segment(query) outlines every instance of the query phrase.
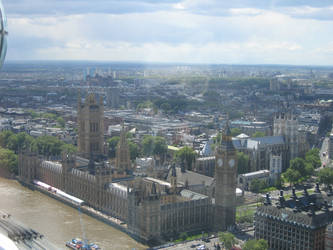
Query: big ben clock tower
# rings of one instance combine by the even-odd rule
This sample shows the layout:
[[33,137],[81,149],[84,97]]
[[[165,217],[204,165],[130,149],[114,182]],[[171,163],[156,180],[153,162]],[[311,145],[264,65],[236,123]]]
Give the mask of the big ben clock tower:
[[230,226],[235,225],[236,207],[236,197],[237,175],[237,157],[236,150],[233,145],[232,140],[229,124],[228,120],[223,132],[222,137],[221,143],[217,147],[216,151],[215,174],[216,185],[215,188],[215,211],[214,226],[216,231],[225,231]]

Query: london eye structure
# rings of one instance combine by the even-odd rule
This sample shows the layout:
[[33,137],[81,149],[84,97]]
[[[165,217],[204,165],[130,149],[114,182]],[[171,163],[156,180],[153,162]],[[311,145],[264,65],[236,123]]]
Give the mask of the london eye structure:
[[7,26],[7,19],[4,10],[3,5],[1,0],[0,1],[0,68],[1,68],[4,62],[7,50],[7,37],[8,33]]

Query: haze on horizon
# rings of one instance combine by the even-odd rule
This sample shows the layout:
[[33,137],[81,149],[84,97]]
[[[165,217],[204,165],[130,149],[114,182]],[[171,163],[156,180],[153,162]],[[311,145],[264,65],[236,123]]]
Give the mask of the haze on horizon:
[[277,0],[237,0],[228,2],[219,0],[54,0],[2,0],[7,13],[9,34],[7,60],[75,60],[152,62],[173,63],[254,64],[328,65],[333,65],[333,3],[328,0],[301,0],[297,1]]

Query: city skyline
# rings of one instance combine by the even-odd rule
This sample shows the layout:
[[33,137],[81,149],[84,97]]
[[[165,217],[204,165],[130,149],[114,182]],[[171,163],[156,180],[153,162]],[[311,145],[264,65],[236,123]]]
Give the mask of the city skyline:
[[333,53],[333,34],[329,32],[333,22],[333,5],[327,1],[299,1],[295,4],[288,1],[267,1],[263,5],[262,1],[237,1],[232,3],[221,3],[215,0],[178,1],[174,0],[156,1],[146,0],[134,1],[130,0],[124,1],[48,1],[4,0],[3,4],[7,12],[9,35],[8,60],[78,60],[154,62],[171,63],[236,64],[279,64],[302,65],[332,65]]

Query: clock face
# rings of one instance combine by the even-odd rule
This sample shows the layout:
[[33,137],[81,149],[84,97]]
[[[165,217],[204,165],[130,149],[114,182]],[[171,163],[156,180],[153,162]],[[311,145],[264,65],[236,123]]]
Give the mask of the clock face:
[[220,157],[220,159],[218,159],[217,163],[219,167],[222,167],[223,163],[223,161]]
[[232,160],[228,160],[230,161],[228,162],[230,167],[233,168],[235,164],[235,160],[234,159],[230,159]]

